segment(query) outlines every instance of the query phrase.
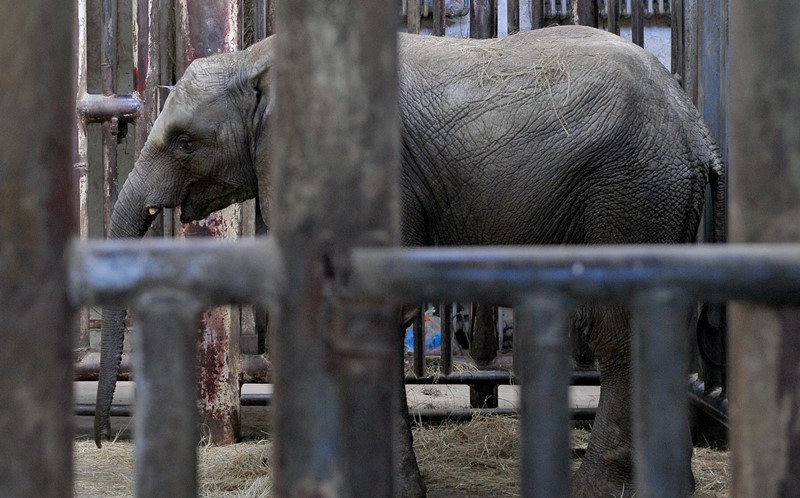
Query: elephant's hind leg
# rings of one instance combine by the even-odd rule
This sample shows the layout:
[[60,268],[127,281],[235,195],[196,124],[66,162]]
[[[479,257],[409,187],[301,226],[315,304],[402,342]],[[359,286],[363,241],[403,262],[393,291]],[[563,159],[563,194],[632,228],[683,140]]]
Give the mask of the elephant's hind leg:
[[579,310],[576,317],[576,326],[590,345],[596,358],[601,378],[601,391],[597,414],[584,461],[574,477],[573,494],[579,497],[612,496],[618,497],[631,496],[633,492],[632,481],[631,373],[630,352],[631,333],[628,315],[621,305],[586,305]]

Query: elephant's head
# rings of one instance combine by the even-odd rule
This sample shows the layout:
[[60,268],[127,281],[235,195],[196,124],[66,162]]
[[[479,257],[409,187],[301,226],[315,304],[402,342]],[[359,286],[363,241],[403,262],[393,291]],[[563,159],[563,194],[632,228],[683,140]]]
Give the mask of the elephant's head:
[[[194,61],[166,100],[163,110],[155,122],[133,170],[123,185],[112,213],[109,238],[142,237],[162,208],[181,206],[181,222],[187,222],[203,218],[213,211],[256,196],[262,183],[261,209],[264,214],[269,204],[266,173],[268,158],[267,144],[269,131],[267,125],[271,100],[269,90],[269,72],[273,59],[273,38],[268,38],[244,51],[217,55]],[[122,353],[125,309],[105,306],[103,312],[101,360],[95,421],[95,440],[99,447],[102,439],[110,436],[109,415]]]
[[206,217],[209,213],[258,195],[258,183],[255,167],[257,154],[263,155],[267,132],[266,123],[270,107],[268,75],[272,60],[272,41],[271,37],[245,51],[215,55],[194,61],[175,86],[154,124],[133,171],[122,188],[112,215],[111,238],[134,237],[143,235],[161,208],[181,206],[181,222],[188,222]]

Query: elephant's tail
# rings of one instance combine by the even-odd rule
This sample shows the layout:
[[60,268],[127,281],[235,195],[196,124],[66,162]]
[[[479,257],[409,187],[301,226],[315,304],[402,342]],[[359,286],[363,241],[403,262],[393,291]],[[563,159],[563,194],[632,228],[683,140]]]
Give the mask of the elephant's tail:
[[727,179],[725,166],[718,152],[717,152],[709,173],[709,179],[710,183],[713,219],[711,220],[712,226],[713,242],[718,243],[726,242],[727,238],[727,208],[726,204],[727,194]]

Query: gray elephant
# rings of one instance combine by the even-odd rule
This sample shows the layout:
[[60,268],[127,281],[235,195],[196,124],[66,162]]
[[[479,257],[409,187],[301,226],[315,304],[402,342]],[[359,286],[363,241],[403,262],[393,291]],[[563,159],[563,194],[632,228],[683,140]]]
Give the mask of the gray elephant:
[[[712,187],[716,216],[721,221],[724,174],[718,150],[692,103],[654,56],[616,36],[589,28],[570,26],[521,33],[498,40],[470,40],[400,35],[399,109],[402,138],[401,183],[403,244],[414,245],[686,243],[694,241],[708,182]],[[259,195],[264,219],[269,220],[269,119],[272,100],[268,74],[275,54],[271,37],[244,51],[194,61],[171,93],[114,208],[110,237],[141,237],[161,208],[180,206],[182,222],[195,220],[232,203]],[[627,496],[632,494],[630,326],[623,307],[587,305],[578,312],[575,327],[592,348],[600,370],[602,392],[595,425],[584,462],[573,480],[576,495]],[[124,310],[106,309],[104,315],[102,378],[98,394],[97,440],[109,433],[108,414],[121,351]],[[400,462],[401,495],[421,495],[424,489],[410,443],[408,422],[401,424],[404,452]],[[723,238],[723,222],[718,222],[717,237]]]

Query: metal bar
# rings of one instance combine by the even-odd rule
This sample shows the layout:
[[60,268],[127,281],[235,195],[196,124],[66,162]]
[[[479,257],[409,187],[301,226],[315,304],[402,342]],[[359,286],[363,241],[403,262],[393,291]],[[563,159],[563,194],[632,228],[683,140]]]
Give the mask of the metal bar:
[[[86,240],[89,236],[89,211],[88,204],[89,192],[87,130],[86,123],[82,120],[78,120],[77,127],[76,154],[75,168],[77,175],[78,219],[80,240]],[[78,25],[76,45],[78,55],[77,68],[77,101],[88,92],[87,37],[86,0],[77,0]],[[88,348],[90,344],[90,313],[88,307],[82,307],[79,312],[79,331],[76,345],[80,348]]]
[[190,498],[197,496],[197,427],[198,421],[196,367],[196,329],[202,304],[190,294],[170,289],[145,293],[135,301],[133,307],[140,324],[140,331],[134,336],[136,381],[134,432],[136,467],[136,495],[140,497],[165,496]]
[[520,4],[519,0],[507,0],[507,33],[512,34],[520,31]]
[[445,0],[433,0],[433,25],[432,34],[436,36],[445,36],[446,33]]
[[[369,332],[371,346],[382,352],[400,347],[397,328],[364,331],[363,321],[348,327],[340,318],[343,305],[356,304],[376,322],[383,323],[382,313],[396,317],[381,299],[366,299],[352,291],[349,276],[353,271],[349,256],[352,246],[397,244],[399,240],[399,206],[396,188],[398,148],[396,85],[396,33],[387,27],[396,22],[396,2],[389,0],[344,0],[338,4],[346,16],[331,16],[329,3],[312,0],[295,0],[278,4],[278,40],[274,83],[281,105],[275,108],[274,142],[274,233],[293,277],[283,287],[279,320],[273,342],[275,390],[273,465],[275,495],[393,496],[394,446],[385,442],[397,429],[387,411],[400,402],[400,350],[376,363],[358,352],[364,345],[360,337]],[[384,384],[370,383],[358,406],[341,409],[349,389],[357,389],[363,375],[395,381]],[[357,427],[341,419],[350,409],[375,412],[376,416]],[[345,449],[350,442],[360,447],[362,440],[373,440],[368,465]],[[307,34],[320,32],[332,34],[327,40]]]
[[268,30],[268,16],[269,0],[254,0],[253,2],[255,11],[254,26],[254,35],[255,41],[259,41],[267,37],[269,33]]
[[520,400],[521,433],[520,460],[521,489],[523,496],[538,497],[569,496],[569,408],[568,403],[569,367],[569,351],[567,337],[568,309],[563,298],[537,296],[522,299],[515,308],[519,328],[515,332],[515,348],[519,348]]
[[397,327],[395,308],[388,306],[376,307],[372,304],[351,303],[342,311],[343,323],[339,326],[348,330],[337,342],[337,353],[340,364],[339,372],[341,415],[346,422],[344,429],[344,455],[348,465],[346,470],[348,495],[368,497],[394,496],[392,472],[395,468],[393,451],[397,438],[397,432],[390,429],[394,427],[391,422],[399,411],[399,399],[394,388],[398,381],[395,369],[385,367],[397,364],[401,353],[395,333]]
[[472,0],[469,14],[470,18],[470,38],[481,39],[491,38],[493,35],[493,27],[497,23],[492,18],[493,13],[496,12],[496,0]]
[[413,372],[417,377],[421,377],[425,375],[425,337],[426,333],[425,314],[425,306],[421,306],[417,308],[417,315],[414,321],[412,330],[413,336]]
[[576,0],[578,13],[578,24],[598,28],[598,23],[597,0]]
[[673,75],[677,75],[682,86],[684,83],[686,59],[684,32],[685,21],[684,14],[684,0],[671,0],[671,71]]
[[[78,359],[73,365],[73,380],[78,381],[97,381],[99,377],[100,361],[100,352],[84,352],[83,356]],[[117,379],[125,381],[132,380],[131,371],[132,373],[132,362],[129,354],[123,354],[120,368]]]
[[[775,0],[756,3],[740,0],[730,2],[730,60],[736,62],[736,69],[730,72],[731,133],[730,146],[731,177],[737,178],[731,185],[731,239],[738,242],[775,244],[799,240],[797,208],[800,203],[800,179],[797,174],[800,154],[800,138],[796,132],[796,124],[800,118],[800,60],[795,49],[800,43],[800,10]],[[796,307],[763,306],[754,304],[732,304],[730,314],[730,383],[731,409],[733,468],[732,494],[739,497],[790,496],[800,488],[800,440],[796,429],[800,426],[800,373],[797,367],[800,363],[800,310]],[[776,12],[781,14],[768,16],[754,24],[758,12]]]
[[[104,234],[108,234],[111,223],[111,213],[118,196],[117,175],[117,140],[119,120],[112,118],[102,124],[103,178],[103,219]],[[115,3],[111,0],[102,0],[102,7],[101,70],[102,90],[104,96],[113,96],[116,92],[116,86],[114,70],[116,66],[116,45],[114,41],[114,35],[116,31]]]
[[[414,421],[430,422],[448,420],[471,420],[475,417],[518,416],[518,410],[514,408],[481,408],[477,409],[469,408],[461,409],[411,409],[410,413]],[[273,394],[242,394],[240,400],[241,406],[271,406],[275,403]],[[596,415],[596,408],[570,408],[570,419],[576,421],[594,420]],[[74,404],[74,414],[78,416],[94,416],[95,410],[95,404]],[[111,415],[117,417],[124,417],[133,415],[130,405],[120,405],[114,404],[111,408]]]
[[620,15],[619,8],[619,0],[607,0],[606,3],[608,22],[608,31],[614,34],[618,35],[620,34],[619,23],[618,23]]
[[[199,240],[190,243],[155,238],[136,241],[97,241],[73,244],[70,250],[70,297],[73,305],[92,304],[111,304],[122,305],[135,298],[142,289],[151,289],[159,286],[192,293],[207,303],[247,303],[268,298],[284,286],[279,253],[272,238],[267,236],[266,240],[230,242]],[[225,261],[225,265],[220,265],[218,261]]]
[[531,25],[532,29],[540,29],[544,27],[544,21],[545,17],[544,6],[543,0],[530,0],[531,2],[530,8],[531,18]]
[[643,0],[631,0],[631,18],[632,42],[640,47],[644,47],[644,9]]
[[0,85],[6,92],[0,102],[0,240],[0,333],[3,345],[0,351],[0,496],[41,497],[66,497],[72,495],[72,422],[71,353],[73,337],[71,314],[65,301],[66,277],[63,255],[68,239],[76,234],[74,190],[70,165],[74,162],[75,112],[75,3],[35,0],[31,2],[5,4],[2,17],[9,28],[0,31]]
[[419,34],[420,30],[420,25],[419,0],[406,0],[407,4],[407,32],[414,34]]
[[353,283],[369,296],[387,297],[401,302],[434,300],[508,302],[534,287],[544,292],[559,291],[582,299],[624,300],[637,291],[660,287],[680,288],[692,296],[716,301],[739,300],[797,302],[800,298],[800,244],[705,245],[600,246],[520,247],[355,249],[353,253]]
[[[239,417],[238,394],[238,350],[229,349],[239,342],[230,339],[239,335],[239,309],[228,306],[221,306],[205,310],[201,319],[202,334],[200,354],[198,358],[199,367],[200,405],[204,412],[204,425],[208,428],[211,441],[220,444],[233,443],[238,436]],[[181,76],[194,59],[222,52],[229,52],[237,49],[240,1],[220,0],[176,0],[176,74]],[[174,224],[176,237],[212,237],[220,239],[238,239],[242,233],[242,206],[238,203],[216,212],[212,213],[205,219],[186,224]]]
[[688,415],[687,379],[689,364],[689,325],[692,300],[671,289],[664,288],[639,294],[634,300],[632,321],[633,335],[633,388],[634,472],[637,495],[648,497],[668,497],[691,494],[691,438]]
[[453,303],[449,302],[441,302],[440,307],[441,339],[440,352],[440,373],[443,375],[449,375],[452,371],[452,339],[453,341],[452,319]]
[[88,123],[109,121],[115,117],[118,123],[131,123],[137,120],[139,116],[142,103],[136,96],[130,95],[106,95],[84,94],[78,103],[77,109],[80,116]]

